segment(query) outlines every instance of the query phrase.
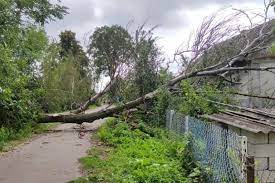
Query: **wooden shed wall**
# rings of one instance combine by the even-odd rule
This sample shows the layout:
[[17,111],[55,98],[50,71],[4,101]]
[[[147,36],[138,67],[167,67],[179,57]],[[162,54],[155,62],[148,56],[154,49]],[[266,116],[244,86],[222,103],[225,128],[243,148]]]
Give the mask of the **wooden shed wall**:
[[[241,93],[257,95],[266,96],[275,96],[275,78],[274,73],[270,72],[252,71],[248,71],[239,74],[240,82],[242,83],[238,88],[240,92]],[[241,102],[243,106],[250,107],[255,108],[253,107],[262,108],[270,108],[275,106],[275,102],[271,100],[266,99],[262,99],[250,97],[242,96],[238,96],[238,98]],[[264,59],[260,59],[256,60],[251,63],[251,67],[271,67],[275,66],[275,58],[268,58]]]

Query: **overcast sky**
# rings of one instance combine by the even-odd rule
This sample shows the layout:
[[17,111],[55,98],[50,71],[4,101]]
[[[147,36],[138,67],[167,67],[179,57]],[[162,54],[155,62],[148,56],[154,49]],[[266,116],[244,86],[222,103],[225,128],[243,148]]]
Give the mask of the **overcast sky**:
[[97,26],[118,24],[126,27],[129,21],[133,21],[137,24],[142,24],[146,19],[148,26],[160,25],[155,34],[159,37],[159,44],[162,48],[163,52],[168,56],[172,55],[174,51],[183,41],[187,39],[189,32],[196,28],[202,20],[202,18],[222,8],[230,6],[246,9],[259,9],[263,8],[263,0],[63,0],[61,3],[69,8],[69,13],[64,19],[53,22],[46,26],[46,30],[49,36],[55,39],[61,31],[70,30],[76,32],[78,39],[85,45],[84,41],[92,32]]

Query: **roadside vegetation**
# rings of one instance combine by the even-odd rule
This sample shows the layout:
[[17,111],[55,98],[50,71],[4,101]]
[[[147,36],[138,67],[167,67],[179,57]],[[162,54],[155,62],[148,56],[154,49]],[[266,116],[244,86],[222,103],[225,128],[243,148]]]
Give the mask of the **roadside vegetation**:
[[44,133],[54,128],[59,124],[57,123],[50,123],[46,124],[30,124],[26,125],[22,128],[19,130],[14,130],[11,128],[0,127],[0,152],[3,151],[7,151],[19,144],[34,136],[35,135]]
[[19,143],[23,140],[31,137],[33,134],[40,133],[50,128],[53,125],[40,125],[36,123],[40,113],[57,112],[70,109],[75,107],[85,100],[89,94],[94,93],[91,89],[91,80],[87,69],[88,61],[85,53],[79,43],[75,38],[75,33],[69,31],[65,31],[60,34],[60,40],[55,42],[50,41],[44,29],[44,25],[55,20],[62,19],[67,12],[67,8],[61,5],[57,2],[53,3],[47,0],[0,0],[0,100],[0,151],[6,150],[15,143]]
[[160,128],[151,127],[142,122],[138,123],[128,123],[120,119],[112,118],[99,129],[96,136],[93,136],[93,141],[97,139],[98,143],[91,148],[88,156],[80,159],[81,164],[88,175],[72,182],[76,183],[97,182],[123,182],[128,183],[132,182],[141,183],[145,182],[149,183],[158,182],[168,183],[193,182],[203,182],[206,173],[194,160],[189,145],[189,137],[181,137]]
[[41,83],[38,66],[42,62],[45,51],[49,44],[48,38],[43,28],[44,24],[52,20],[61,19],[66,12],[66,8],[62,6],[53,4],[48,1],[31,0],[31,1],[0,0],[0,56],[0,141],[0,151],[4,150],[9,146],[11,141],[27,138],[31,136],[34,133],[43,131],[44,126],[36,125],[36,121],[41,110],[41,101],[44,91],[41,85]]

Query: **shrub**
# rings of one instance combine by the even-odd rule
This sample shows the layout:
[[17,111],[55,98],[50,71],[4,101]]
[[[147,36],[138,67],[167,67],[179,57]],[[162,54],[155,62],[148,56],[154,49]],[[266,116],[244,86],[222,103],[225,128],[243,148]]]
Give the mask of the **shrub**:
[[210,101],[213,101],[227,103],[229,103],[229,97],[228,97],[226,89],[224,90],[226,91],[220,91],[216,86],[212,85],[206,85],[198,89],[192,86],[188,81],[184,81],[183,83],[182,81],[182,88],[183,90],[179,108],[182,113],[193,116],[197,116],[203,114],[209,114],[217,112],[222,108]]

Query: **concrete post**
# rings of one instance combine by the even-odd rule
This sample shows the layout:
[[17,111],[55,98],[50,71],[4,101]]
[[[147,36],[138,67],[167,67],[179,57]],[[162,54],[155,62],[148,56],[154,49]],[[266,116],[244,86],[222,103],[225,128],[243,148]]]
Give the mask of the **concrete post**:
[[189,130],[189,116],[185,116],[185,132],[188,132]]

